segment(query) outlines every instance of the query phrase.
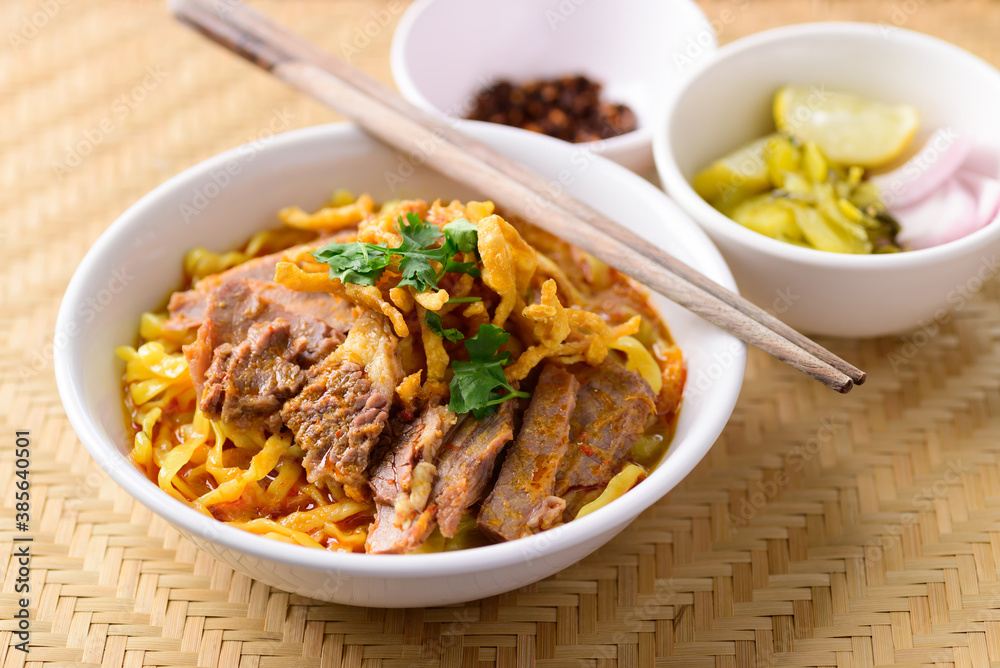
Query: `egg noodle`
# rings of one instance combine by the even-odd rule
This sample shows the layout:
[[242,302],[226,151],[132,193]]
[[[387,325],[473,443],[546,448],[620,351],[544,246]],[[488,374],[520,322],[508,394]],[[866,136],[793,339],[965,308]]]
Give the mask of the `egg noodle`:
[[[676,416],[683,379],[682,359],[640,286],[572,247],[530,226],[514,226],[494,214],[492,202],[449,203],[388,202],[379,209],[367,194],[357,198],[338,190],[327,207],[311,214],[292,207],[278,213],[286,227],[258,233],[240,250],[218,253],[197,247],[185,256],[184,270],[191,284],[254,258],[286,249],[322,234],[358,228],[357,237],[367,242],[398,246],[399,238],[393,227],[398,216],[411,210],[440,225],[463,217],[478,226],[482,282],[500,296],[491,316],[482,302],[462,302],[473,290],[473,276],[463,275],[441,290],[417,293],[412,286],[388,290],[388,300],[379,287],[344,284],[328,276],[328,266],[317,263],[308,253],[289,251],[277,267],[275,281],[295,290],[328,291],[361,307],[383,313],[401,340],[410,334],[406,316],[417,310],[425,383],[419,371],[408,376],[395,391],[405,406],[429,392],[445,392],[449,355],[442,337],[426,326],[425,313],[497,325],[532,334],[510,338],[513,362],[503,370],[510,382],[523,380],[543,359],[557,359],[561,364],[600,363],[612,350],[621,352],[628,368],[638,372],[667,406],[664,413]],[[196,331],[165,328],[167,312],[143,313],[139,325],[140,346],[121,346],[114,352],[125,361],[124,400],[134,434],[130,458],[161,490],[202,513],[249,532],[289,543],[340,551],[363,552],[375,504],[349,498],[337,484],[310,484],[302,464],[304,453],[287,430],[274,434],[244,431],[203,415],[182,346],[194,341]],[[611,502],[641,480],[661,456],[669,438],[662,426],[644,435],[633,449],[634,459],[605,488],[591,491],[578,516]],[[475,517],[467,513],[453,539],[434,534],[421,551],[459,548],[475,544]],[[580,285],[606,285],[617,312],[609,316]],[[524,299],[538,282],[536,274],[543,279],[532,304]]]

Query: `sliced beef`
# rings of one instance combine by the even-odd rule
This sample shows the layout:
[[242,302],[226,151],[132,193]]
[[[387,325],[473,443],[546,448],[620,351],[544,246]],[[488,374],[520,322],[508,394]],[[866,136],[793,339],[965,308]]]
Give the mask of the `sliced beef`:
[[480,421],[468,415],[448,436],[437,466],[437,476],[431,496],[437,509],[437,522],[444,537],[453,537],[463,513],[482,498],[492,477],[496,457],[513,437],[515,400],[503,402],[495,414]]
[[400,493],[409,493],[414,467],[423,462],[434,464],[445,436],[457,420],[456,415],[445,406],[432,405],[424,409],[419,416],[409,423],[401,426],[399,437],[374,469],[371,481],[374,498],[381,503],[394,505]]
[[570,423],[569,448],[558,470],[555,494],[564,498],[572,488],[605,485],[621,467],[628,452],[644,431],[647,420],[655,409],[655,398],[650,387],[637,372],[629,370],[610,357],[603,363],[578,375],[582,383]]
[[369,529],[366,541],[366,549],[367,553],[398,554],[409,552],[421,546],[431,535],[435,526],[433,508],[425,510],[416,517],[404,529],[395,525],[396,511],[391,505],[377,504],[375,519]]
[[376,389],[365,375],[363,366],[348,360],[314,367],[316,374],[310,374],[310,384],[281,410],[283,419],[296,436],[296,443],[306,451],[304,463],[310,482],[333,481],[361,489],[364,483],[363,473],[367,465],[367,456],[376,443],[387,421],[392,395]]
[[208,291],[204,292],[192,289],[180,292],[174,292],[171,296],[168,306],[169,318],[163,323],[163,329],[167,331],[182,331],[200,326],[208,303]]
[[[321,247],[335,241],[349,241],[357,235],[354,231],[346,231],[281,251],[249,260],[225,271],[205,277],[190,290],[173,293],[168,308],[170,317],[162,326],[169,331],[181,331],[201,326],[206,311],[213,300],[213,293],[225,284],[235,280],[244,280],[273,282],[276,265],[285,258],[295,256]],[[321,318],[336,329],[346,332],[353,320],[350,309],[350,304],[341,301],[339,307],[328,310],[326,316]]]
[[306,451],[304,462],[309,482],[341,483],[350,497],[361,501],[367,497],[367,480],[365,476],[370,454],[378,442],[387,421],[394,391],[404,375],[398,351],[398,341],[387,319],[380,314],[368,311],[359,318],[343,343],[335,352],[307,371],[307,384],[297,396],[286,402],[281,412],[284,422],[295,434],[296,443]]
[[576,404],[579,384],[575,377],[561,367],[547,364],[542,370],[517,438],[506,455],[493,490],[484,502],[478,516],[478,527],[492,536],[505,540],[512,540],[550,528],[561,517],[565,504],[564,500],[553,495],[557,471],[569,444],[570,422]]
[[275,274],[275,268],[284,253],[277,253],[253,259],[222,272],[203,278],[194,289],[181,292],[175,292],[171,297],[168,307],[170,317],[162,326],[169,331],[179,331],[200,326],[211,301],[212,292],[231,281],[251,280],[256,281],[272,281]]
[[274,434],[281,430],[282,422],[279,412],[284,402],[299,392],[304,383],[305,374],[295,360],[300,357],[306,345],[306,339],[302,337],[294,338],[289,323],[281,318],[271,322],[252,324],[245,340],[236,346],[226,342],[215,349],[212,363],[208,371],[199,405],[205,415],[243,429],[266,430]]
[[331,353],[343,339],[343,333],[330,323],[331,315],[339,317],[338,313],[346,309],[346,303],[327,293],[297,292],[271,282],[239,278],[225,282],[213,292],[203,315],[196,342],[183,347],[198,396],[202,396],[205,377],[213,360],[216,349],[224,344],[236,346],[244,341],[254,324],[271,322],[280,319],[289,324],[291,338],[302,341],[294,362],[305,368],[311,366]]
[[169,308],[171,316],[164,326],[168,331],[198,327],[196,340],[183,348],[201,408],[209,416],[245,429],[265,429],[273,433],[281,429],[280,404],[301,390],[304,382],[303,371],[329,356],[343,340],[354,319],[352,305],[330,294],[295,291],[273,282],[275,267],[288,254],[296,254],[323,244],[325,240],[254,259],[199,281],[195,288],[172,296]]
[[415,419],[401,428],[399,436],[374,468],[370,483],[377,506],[376,520],[369,531],[366,549],[372,553],[396,553],[410,551],[424,542],[434,528],[434,508],[428,509],[428,499],[436,473],[435,462],[445,435],[455,423],[456,415],[445,406],[430,405]]

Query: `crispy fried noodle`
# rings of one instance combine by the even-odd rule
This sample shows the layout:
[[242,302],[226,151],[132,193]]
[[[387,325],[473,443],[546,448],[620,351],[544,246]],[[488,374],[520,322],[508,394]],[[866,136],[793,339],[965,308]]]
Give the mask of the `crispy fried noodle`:
[[293,206],[278,212],[282,227],[258,233],[238,250],[192,249],[184,259],[185,286],[171,295],[166,309],[141,316],[138,345],[115,350],[122,360],[125,415],[134,435],[130,458],[165,493],[207,515],[246,531],[298,545],[349,552],[406,553],[469,548],[537,533],[605,507],[644,479],[666,452],[680,407],[685,375],[683,358],[641,286],[592,257],[522,221],[501,217],[490,202],[392,201],[378,204],[369,196],[337,191],[327,205],[312,214]]

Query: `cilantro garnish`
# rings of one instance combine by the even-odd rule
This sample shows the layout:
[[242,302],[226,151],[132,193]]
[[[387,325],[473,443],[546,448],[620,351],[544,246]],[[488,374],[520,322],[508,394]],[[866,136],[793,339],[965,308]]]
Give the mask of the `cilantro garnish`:
[[[453,257],[458,253],[474,252],[477,248],[478,238],[475,224],[463,218],[452,222],[441,229],[422,220],[415,213],[408,213],[398,218],[399,230],[402,239],[399,246],[390,249],[387,245],[358,242],[330,244],[311,253],[314,258],[330,267],[329,276],[343,282],[369,286],[375,285],[385,270],[395,260],[402,276],[399,286],[411,285],[419,292],[437,289],[438,282],[445,273],[461,273],[479,276],[480,271],[473,262],[458,262]],[[432,262],[441,266],[436,270]]]
[[464,345],[469,355],[469,362],[452,360],[451,365],[454,375],[449,387],[451,394],[449,408],[457,414],[471,412],[475,418],[480,419],[494,412],[497,405],[513,398],[528,398],[530,394],[515,390],[508,382],[503,372],[503,366],[509,361],[510,355],[506,352],[501,353],[499,350],[511,336],[501,328],[490,324],[481,324],[476,335],[466,340]]
[[316,260],[328,264],[330,277],[339,279],[344,283],[351,283],[367,286],[374,285],[390,262],[392,258],[386,246],[357,242],[345,244],[337,243],[331,244],[311,253]]
[[443,322],[441,317],[437,312],[427,310],[425,314],[425,320],[430,330],[442,338],[452,342],[457,342],[464,338],[463,334],[457,329],[453,328],[443,329]]
[[[481,273],[475,262],[462,262],[455,259],[456,254],[477,252],[478,238],[476,225],[463,218],[454,221],[441,228],[422,220],[414,212],[398,218],[401,241],[397,247],[360,242],[332,243],[311,253],[317,261],[329,265],[329,277],[348,283],[370,286],[376,284],[385,270],[391,266],[402,274],[398,286],[412,286],[419,292],[437,289],[440,280],[445,273],[460,273],[478,277]],[[463,341],[470,361],[451,361],[454,376],[450,384],[451,396],[448,408],[459,414],[471,412],[478,420],[494,412],[497,405],[514,398],[528,398],[530,394],[515,390],[507,381],[502,367],[509,362],[510,354],[499,350],[511,336],[501,328],[490,324],[482,324],[476,335]],[[428,310],[424,316],[430,330],[450,342],[462,341],[463,335],[457,328],[444,328],[441,315]],[[468,303],[479,301],[479,297],[451,298],[448,303]]]
[[446,305],[450,304],[471,303],[482,301],[482,298],[477,296],[468,296],[464,297],[454,297],[449,299],[446,303]]

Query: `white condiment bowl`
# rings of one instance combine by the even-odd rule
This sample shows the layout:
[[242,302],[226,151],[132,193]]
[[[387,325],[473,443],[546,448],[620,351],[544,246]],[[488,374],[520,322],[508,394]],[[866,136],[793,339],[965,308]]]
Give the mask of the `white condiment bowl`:
[[[723,429],[739,394],[745,366],[745,345],[665,299],[656,300],[686,358],[689,379],[676,434],[667,456],[650,477],[619,500],[581,519],[529,538],[460,552],[408,555],[343,554],[291,545],[241,531],[203,515],[161,491],[129,462],[130,438],[123,419],[120,383],[124,366],[112,353],[116,346],[135,343],[141,312],[161,308],[168,294],[180,286],[184,252],[197,245],[219,250],[235,248],[256,231],[277,226],[275,211],[292,203],[308,209],[320,206],[337,186],[372,194],[376,201],[399,197],[468,198],[477,195],[384,146],[347,123],[290,132],[218,155],[167,181],[137,202],[106,230],[80,264],[67,289],[58,317],[54,363],[59,391],[69,419],[88,451],[118,484],[210,554],[269,585],[314,598],[351,604],[395,607],[436,605],[474,599],[521,587],[565,568],[604,544],[671,489],[700,461]],[[490,124],[470,123],[461,126],[469,133],[559,183],[571,193],[653,240],[719,283],[734,286],[725,263],[706,235],[659,191],[637,175],[571,145],[542,136]],[[89,297],[106,294],[99,309],[87,307]]]
[[[794,246],[760,235],[730,220],[700,198],[689,183],[695,174],[715,160],[773,129],[771,106],[774,93],[784,84],[815,86],[820,94],[825,90],[844,90],[883,101],[912,103],[921,112],[921,128],[914,147],[940,127],[954,127],[977,144],[980,151],[1000,158],[1000,74],[995,68],[960,48],[933,37],[885,25],[854,23],[819,23],[783,27],[752,35],[722,47],[711,60],[702,63],[677,91],[656,128],[654,147],[658,172],[666,192],[706,230],[726,256],[744,296],[806,333],[848,337],[864,337],[898,333],[921,326],[930,333],[949,317],[950,310],[967,302],[969,294],[1000,269],[995,255],[1000,249],[1000,223],[994,222],[961,239],[932,248],[889,255],[843,255]],[[1000,174],[995,164],[983,168],[997,178]]]
[[693,64],[715,51],[715,33],[701,10],[691,0],[601,0],[417,0],[406,10],[394,34],[391,55],[392,74],[402,94],[412,103],[431,112],[458,119],[468,116],[476,92],[503,77],[516,83],[580,73],[603,85],[603,97],[608,101],[627,104],[637,116],[638,130],[605,140],[580,144],[639,173],[653,167],[651,126],[659,116],[668,93]]

